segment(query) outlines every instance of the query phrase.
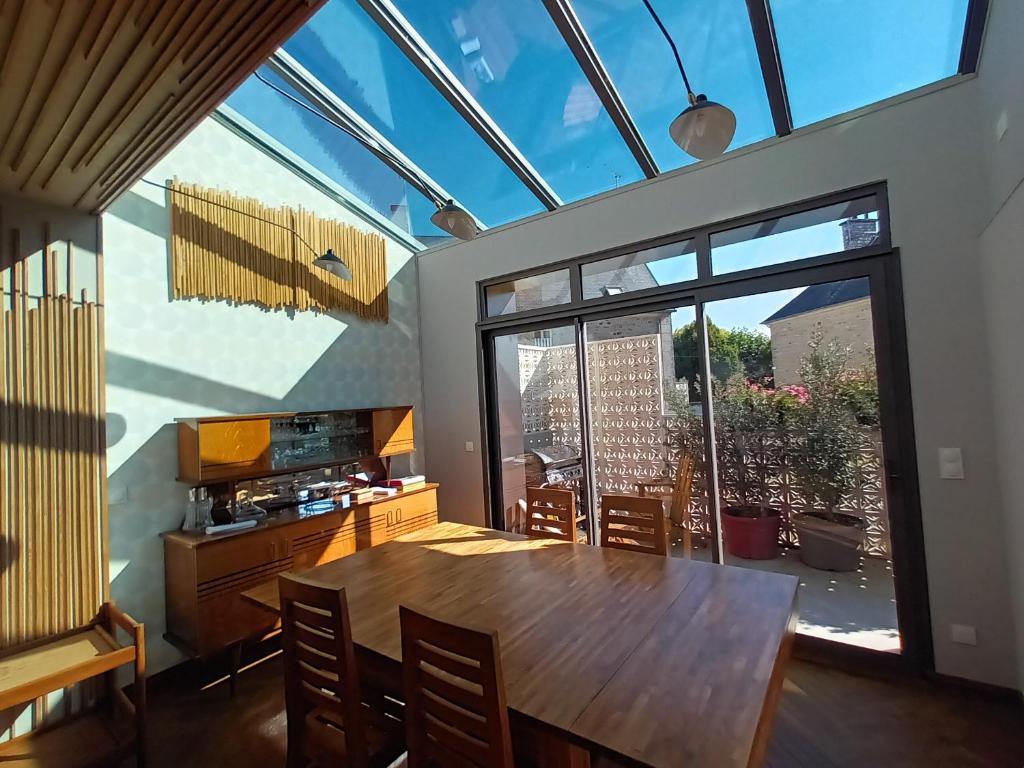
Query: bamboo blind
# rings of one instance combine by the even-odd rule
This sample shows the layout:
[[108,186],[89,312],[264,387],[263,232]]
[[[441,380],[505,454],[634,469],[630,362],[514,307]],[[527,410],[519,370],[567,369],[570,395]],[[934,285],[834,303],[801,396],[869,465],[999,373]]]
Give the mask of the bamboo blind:
[[[372,320],[388,322],[388,298],[384,239],[379,235],[360,231],[341,222],[321,218],[303,209],[271,208],[254,199],[237,197],[223,192],[173,181],[169,184],[172,230],[172,294],[175,299],[196,298],[225,300],[240,304],[253,304],[270,309],[291,308],[323,312],[338,310]],[[330,247],[351,269],[353,279],[347,282],[313,265],[313,259]],[[290,230],[295,230],[317,253],[312,253]]]
[[0,365],[0,649],[81,625],[93,618],[106,591],[104,558],[105,520],[102,515],[105,469],[101,293],[90,301],[84,289],[75,297],[72,243],[67,243],[63,254],[51,249],[47,227],[41,252],[22,258],[22,231],[0,229],[5,248],[0,251]]

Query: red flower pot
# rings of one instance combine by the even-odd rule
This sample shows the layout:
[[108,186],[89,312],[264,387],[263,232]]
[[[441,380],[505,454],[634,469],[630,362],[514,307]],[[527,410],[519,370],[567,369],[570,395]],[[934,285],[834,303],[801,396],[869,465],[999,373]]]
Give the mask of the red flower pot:
[[727,506],[722,508],[723,535],[726,552],[736,557],[755,560],[770,560],[778,556],[778,543],[780,524],[780,518],[778,510],[771,509],[763,510],[760,506],[749,505],[745,506]]

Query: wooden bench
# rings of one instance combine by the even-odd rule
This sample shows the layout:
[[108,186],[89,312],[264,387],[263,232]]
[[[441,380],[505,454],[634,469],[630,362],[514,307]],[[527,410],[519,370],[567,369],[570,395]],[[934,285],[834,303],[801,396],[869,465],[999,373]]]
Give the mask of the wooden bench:
[[[107,697],[99,706],[0,744],[0,763],[6,768],[53,768],[79,768],[114,765],[135,753],[139,767],[144,766],[146,692],[144,628],[110,603],[105,603],[96,618],[88,625],[0,652],[0,711],[30,702],[40,697],[102,675],[106,678]],[[129,665],[134,668],[134,684],[131,700],[117,684],[116,669]],[[118,627],[132,639],[130,644],[122,646],[117,637]]]

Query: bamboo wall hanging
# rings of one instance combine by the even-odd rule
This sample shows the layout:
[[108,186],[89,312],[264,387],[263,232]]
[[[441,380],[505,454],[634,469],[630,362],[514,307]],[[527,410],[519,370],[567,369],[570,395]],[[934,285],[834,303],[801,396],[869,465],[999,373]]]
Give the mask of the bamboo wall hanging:
[[94,616],[107,590],[104,501],[105,473],[101,259],[96,255],[97,285],[92,299],[75,285],[75,245],[63,242],[53,250],[47,226],[42,233],[43,248],[24,257],[25,232],[0,226],[0,403],[0,649],[84,624]]
[[[388,297],[384,238],[376,234],[366,233],[338,221],[323,219],[303,209],[271,208],[254,199],[237,197],[223,192],[172,181],[167,199],[171,210],[172,297],[176,299],[195,298],[221,300],[273,309],[291,308],[324,312],[338,310],[371,320],[388,322]],[[347,282],[313,265],[314,257],[331,247],[350,268],[354,279]],[[313,253],[289,230],[295,230],[317,253]]]

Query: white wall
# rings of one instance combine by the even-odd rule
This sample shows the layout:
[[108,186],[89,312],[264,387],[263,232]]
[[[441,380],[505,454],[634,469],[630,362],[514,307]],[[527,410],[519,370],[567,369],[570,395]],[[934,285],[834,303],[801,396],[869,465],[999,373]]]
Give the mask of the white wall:
[[995,446],[1005,526],[1005,543],[1010,556],[1010,573],[1017,640],[1018,687],[1024,690],[1024,472],[1024,404],[1021,397],[1024,368],[1021,330],[1024,326],[1024,143],[1024,77],[1021,73],[1021,42],[1024,38],[1024,4],[1011,0],[997,0],[992,5],[980,70],[980,117],[982,144],[990,189],[988,217],[981,238],[981,261],[992,373],[992,396],[996,417]]
[[[175,417],[296,409],[343,408],[411,404],[416,408],[418,441],[422,445],[416,264],[407,248],[390,239],[387,243],[390,315],[388,324],[365,322],[351,316],[262,310],[219,302],[170,301],[168,283],[168,214],[164,191],[139,182],[102,216],[105,253],[109,496],[112,591],[117,603],[147,626],[149,668],[153,673],[180,660],[179,653],[162,639],[165,629],[163,551],[159,533],[180,525],[188,487],[175,481],[177,466]],[[365,222],[214,120],[209,118],[145,177],[162,183],[171,177],[258,198],[271,205],[298,206],[369,230]]]
[[[894,243],[901,247],[925,539],[937,667],[940,672],[1001,685],[1016,684],[1013,635],[1006,627],[1010,606],[988,380],[989,362],[985,343],[977,253],[988,185],[980,164],[976,111],[978,80],[968,79],[934,87],[872,109],[739,152],[488,233],[474,241],[444,247],[420,256],[424,387],[428,420],[428,473],[441,484],[441,514],[452,519],[481,523],[485,515],[480,454],[464,452],[464,442],[480,440],[475,323],[475,280],[690,228],[870,182],[888,181]],[[962,482],[938,479],[936,453],[938,446],[961,446],[968,475]],[[951,623],[975,625],[979,646],[953,645],[948,636]]]

